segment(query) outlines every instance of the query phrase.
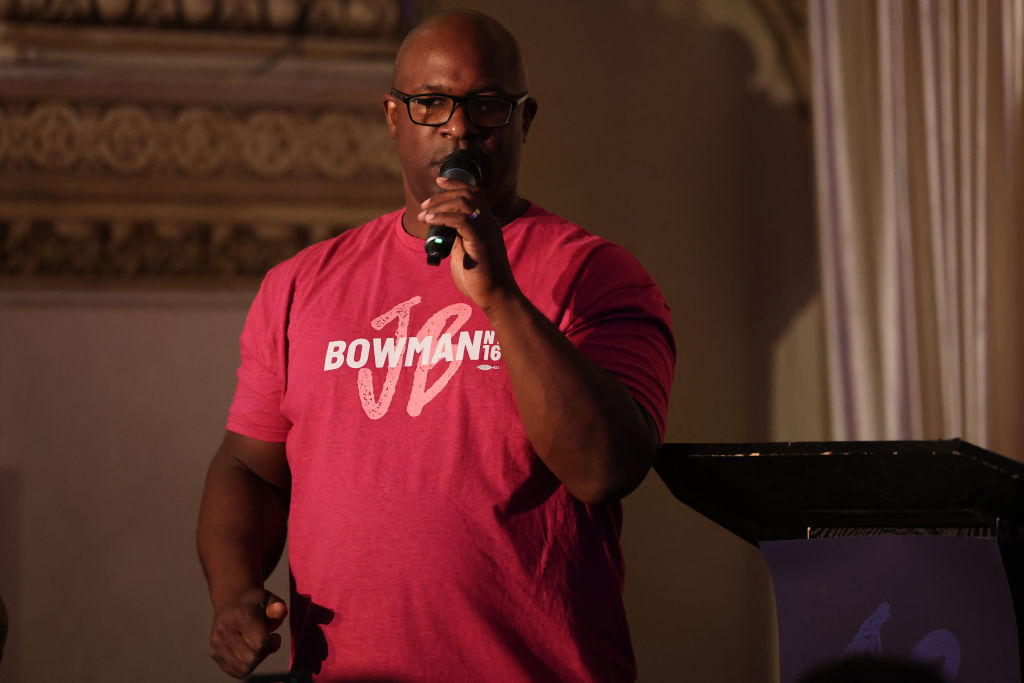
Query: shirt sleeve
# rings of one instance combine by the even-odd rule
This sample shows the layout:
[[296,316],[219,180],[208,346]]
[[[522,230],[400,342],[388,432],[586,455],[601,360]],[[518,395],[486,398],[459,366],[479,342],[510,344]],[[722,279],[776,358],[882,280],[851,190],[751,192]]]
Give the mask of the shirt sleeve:
[[669,308],[658,286],[638,262],[623,247],[610,243],[603,243],[592,252],[578,274],[569,304],[569,323],[564,332],[587,358],[622,381],[635,399],[653,418],[664,440],[670,389],[675,367],[676,351]]
[[284,267],[278,265],[267,274],[248,313],[240,340],[241,363],[237,375],[238,380],[227,423],[227,430],[265,441],[284,442],[292,424],[282,413],[281,405],[287,383],[287,321],[295,285]]

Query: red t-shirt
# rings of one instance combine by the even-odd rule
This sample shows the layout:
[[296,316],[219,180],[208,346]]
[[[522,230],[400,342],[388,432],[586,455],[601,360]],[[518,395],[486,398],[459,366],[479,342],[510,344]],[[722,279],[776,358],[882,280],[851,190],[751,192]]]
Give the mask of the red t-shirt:
[[[584,505],[572,497],[535,454],[524,432],[495,335],[484,315],[453,284],[448,265],[427,266],[422,242],[403,231],[400,210],[309,248],[269,272],[250,311],[241,339],[242,365],[227,428],[253,438],[286,442],[292,481],[289,538],[293,667],[319,673],[318,680],[483,681],[632,680],[635,668],[622,601],[621,505]],[[593,362],[617,376],[663,430],[675,355],[668,309],[656,285],[627,251],[535,206],[503,229],[515,277],[524,294]]]

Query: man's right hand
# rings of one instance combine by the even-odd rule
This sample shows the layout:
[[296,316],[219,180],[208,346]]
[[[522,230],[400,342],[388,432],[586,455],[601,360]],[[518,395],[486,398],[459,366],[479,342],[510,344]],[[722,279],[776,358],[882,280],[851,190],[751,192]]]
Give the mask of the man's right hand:
[[215,609],[211,639],[211,656],[226,673],[237,678],[243,678],[251,673],[259,663],[281,647],[281,635],[275,632],[282,624],[287,614],[287,606],[279,597],[261,588],[243,592]]

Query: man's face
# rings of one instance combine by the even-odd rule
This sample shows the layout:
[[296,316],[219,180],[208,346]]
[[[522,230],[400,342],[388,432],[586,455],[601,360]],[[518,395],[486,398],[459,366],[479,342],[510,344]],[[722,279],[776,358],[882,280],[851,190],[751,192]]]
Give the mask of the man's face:
[[[416,204],[440,191],[435,182],[442,160],[455,149],[471,149],[480,157],[482,166],[482,187],[492,207],[500,211],[515,195],[521,149],[532,115],[534,105],[531,100],[515,108],[508,126],[500,128],[482,128],[471,122],[463,105],[457,106],[449,122],[437,127],[417,125],[410,120],[405,104],[391,95],[383,100],[391,137],[396,140],[397,153],[403,169],[408,204]],[[439,28],[420,35],[406,46],[396,65],[394,88],[407,94],[494,95],[508,97],[521,95],[525,89],[519,69],[506,58],[507,51],[490,49],[472,34]]]

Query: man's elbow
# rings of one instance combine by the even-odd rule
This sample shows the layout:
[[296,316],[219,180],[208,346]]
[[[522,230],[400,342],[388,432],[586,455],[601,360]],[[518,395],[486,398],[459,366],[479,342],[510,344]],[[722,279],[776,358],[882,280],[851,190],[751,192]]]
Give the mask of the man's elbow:
[[569,476],[562,478],[563,483],[574,497],[585,504],[599,504],[621,500],[640,485],[653,465],[661,447],[661,437],[653,419],[639,404],[633,403],[636,410],[630,418],[604,424],[590,431],[590,438],[583,443],[575,443],[574,454],[570,460],[576,463]]
[[572,482],[565,482],[567,489],[576,499],[585,504],[598,504],[614,502],[623,499],[640,485],[650,470],[658,451],[657,446],[647,445],[640,448],[635,447],[615,455],[610,455],[604,466],[596,468],[583,477],[579,478]]
[[568,490],[576,499],[585,504],[594,505],[614,502],[620,500],[637,488],[644,478],[644,475],[624,480],[610,480],[576,483],[571,486],[567,485]]

